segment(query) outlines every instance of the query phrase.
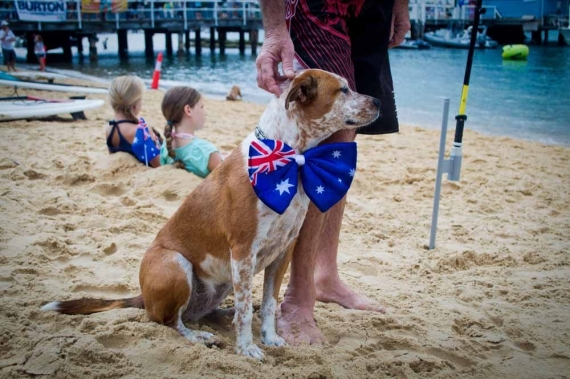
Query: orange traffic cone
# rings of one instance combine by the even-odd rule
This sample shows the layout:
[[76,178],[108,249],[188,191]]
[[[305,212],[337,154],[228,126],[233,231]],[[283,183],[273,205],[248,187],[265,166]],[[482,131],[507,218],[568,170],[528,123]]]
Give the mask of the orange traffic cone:
[[158,54],[156,63],[155,68],[152,79],[151,89],[158,89],[158,85],[160,77],[161,67],[163,57],[163,53],[159,52]]

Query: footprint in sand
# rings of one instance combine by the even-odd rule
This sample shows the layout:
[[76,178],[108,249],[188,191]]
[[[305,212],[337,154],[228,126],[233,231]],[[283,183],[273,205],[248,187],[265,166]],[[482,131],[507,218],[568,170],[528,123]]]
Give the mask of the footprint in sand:
[[168,189],[161,193],[161,195],[166,201],[173,202],[178,200],[179,199],[179,195],[171,190],[169,189]]
[[115,254],[118,250],[118,249],[117,245],[113,242],[111,245],[103,249],[103,250],[106,255],[110,255]]
[[47,176],[46,175],[31,169],[27,170],[22,173],[30,180],[36,180],[43,179]]
[[128,191],[128,189],[121,185],[100,184],[93,187],[90,191],[106,197],[115,196],[120,196],[124,194]]

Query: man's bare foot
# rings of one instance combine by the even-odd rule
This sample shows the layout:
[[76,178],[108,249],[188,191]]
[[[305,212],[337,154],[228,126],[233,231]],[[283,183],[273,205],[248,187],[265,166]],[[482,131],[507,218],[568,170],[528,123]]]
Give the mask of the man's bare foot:
[[317,300],[326,303],[331,302],[336,303],[348,309],[363,310],[374,311],[382,313],[386,313],[385,308],[371,300],[367,297],[356,292],[349,287],[337,278],[336,280],[321,280],[315,279],[316,293]]
[[323,344],[326,340],[314,321],[312,309],[306,309],[295,306],[284,300],[280,308],[277,323],[277,330],[279,335],[289,344],[295,346],[306,344],[312,345],[317,344]]

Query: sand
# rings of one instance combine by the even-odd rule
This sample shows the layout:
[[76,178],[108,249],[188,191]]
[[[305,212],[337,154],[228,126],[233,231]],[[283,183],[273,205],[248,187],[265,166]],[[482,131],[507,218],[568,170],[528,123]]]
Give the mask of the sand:
[[[88,296],[111,298],[138,295],[138,268],[142,255],[160,228],[202,179],[170,166],[149,170],[126,154],[107,155],[102,127],[113,114],[108,106],[86,112],[88,121],[72,121],[68,114],[50,121],[16,121],[0,123],[0,294],[0,378],[52,377],[57,378],[378,378],[382,377],[437,378],[566,378],[570,376],[570,149],[465,132],[464,161],[461,182],[443,182],[436,250],[427,251],[432,209],[439,131],[403,125],[399,134],[358,138],[359,153],[358,172],[350,192],[340,240],[339,264],[341,277],[354,288],[387,307],[387,314],[347,310],[335,304],[317,304],[315,318],[329,342],[323,346],[264,348],[266,357],[263,363],[236,355],[232,319],[188,325],[217,334],[224,343],[219,349],[190,344],[173,330],[149,321],[143,310],[123,309],[87,316],[71,316],[39,311],[46,302]],[[265,106],[244,102],[229,102],[207,99],[208,127],[199,134],[229,153],[254,127]],[[160,131],[164,127],[159,104],[164,93],[150,90],[145,96],[142,115]],[[260,305],[262,276],[255,277],[254,307]],[[67,94],[19,90],[29,95],[63,98]],[[259,342],[259,311],[254,314],[254,340]],[[2,87],[0,94],[7,97],[13,90]],[[222,306],[232,306],[231,296]],[[448,148],[454,133],[449,131]]]

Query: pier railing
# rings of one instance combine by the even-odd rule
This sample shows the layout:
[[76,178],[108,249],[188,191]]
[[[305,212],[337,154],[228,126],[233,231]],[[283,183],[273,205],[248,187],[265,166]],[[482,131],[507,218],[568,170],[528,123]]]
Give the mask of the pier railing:
[[36,23],[40,31],[43,23],[63,22],[69,25],[75,23],[78,29],[82,29],[84,24],[101,23],[105,24],[114,23],[116,29],[121,29],[121,24],[137,22],[150,22],[150,27],[154,28],[156,22],[175,21],[184,23],[184,29],[188,29],[188,23],[205,21],[217,27],[220,23],[247,26],[248,21],[261,21],[261,13],[258,0],[231,0],[223,2],[220,6],[220,1],[214,0],[188,1],[190,0],[168,1],[148,0],[144,1],[136,0],[122,0],[116,1],[106,0],[96,1],[69,0],[65,2],[65,14],[57,21],[46,21],[20,20],[13,0],[0,0],[0,19],[21,23]]
[[[433,21],[444,20],[450,20],[469,21],[473,20],[475,12],[475,6],[473,5],[453,6],[455,5],[435,4],[422,2],[422,3],[409,4],[410,19],[424,23],[428,20]],[[483,6],[486,10],[485,14],[480,16],[481,18],[490,19],[498,19],[502,18],[496,6]]]

